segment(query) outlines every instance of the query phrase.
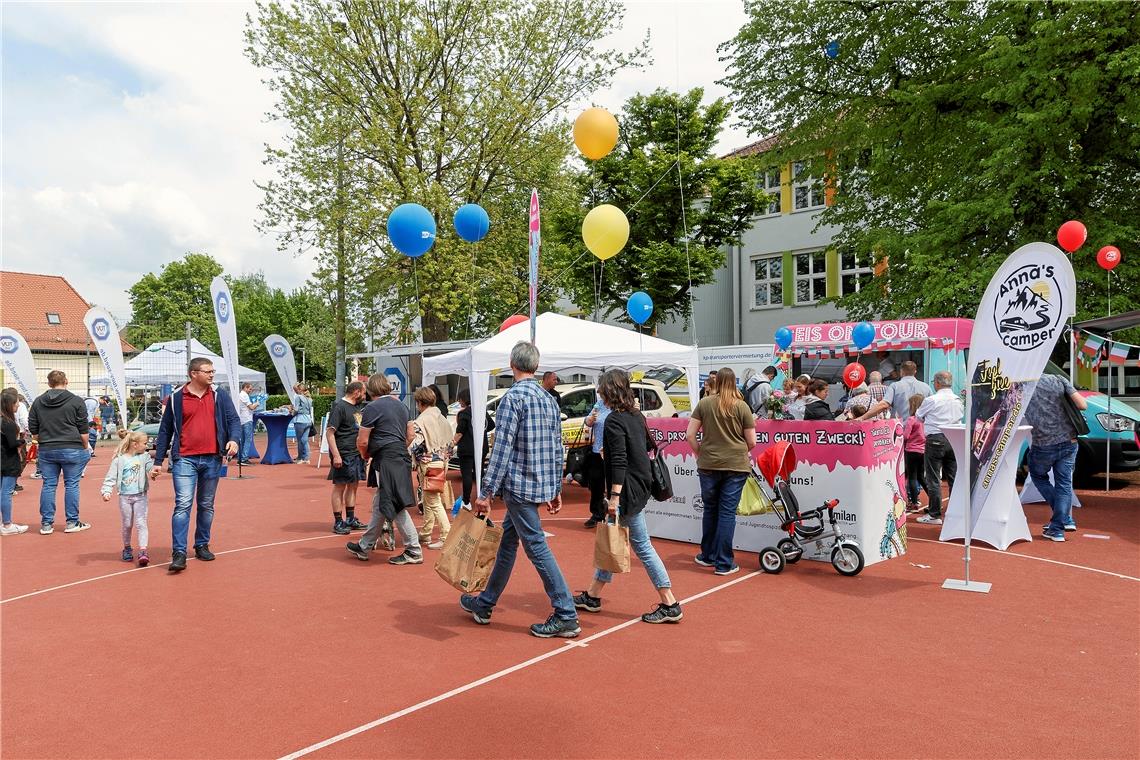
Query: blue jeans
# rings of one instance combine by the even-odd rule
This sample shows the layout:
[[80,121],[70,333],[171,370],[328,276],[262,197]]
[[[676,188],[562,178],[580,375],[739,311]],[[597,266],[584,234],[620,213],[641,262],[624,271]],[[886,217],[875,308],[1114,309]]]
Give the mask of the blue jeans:
[[297,450],[297,459],[308,460],[310,455],[310,450],[308,437],[311,424],[306,422],[298,423],[293,424]]
[[[1065,524],[1071,521],[1072,495],[1073,497],[1072,478],[1078,447],[1078,443],[1070,441],[1046,446],[1030,446],[1027,456],[1029,471],[1033,482],[1044,499],[1052,507],[1052,515],[1047,531],[1063,532]],[[1053,474],[1053,483],[1049,482],[1048,475],[1051,469]]]
[[13,493],[17,482],[17,476],[0,476],[0,516],[4,525],[10,524],[12,520]]
[[240,454],[239,459],[243,462],[248,462],[252,453],[252,443],[254,428],[254,421],[241,423],[241,438],[239,450]]
[[219,455],[190,455],[174,461],[172,467],[175,501],[172,523],[172,534],[173,550],[185,553],[187,549],[187,540],[190,518],[190,509],[196,493],[197,510],[194,546],[198,547],[209,543],[214,511],[214,502],[222,461]]
[[43,477],[39,506],[42,524],[53,524],[56,510],[56,492],[61,474],[64,480],[65,490],[65,513],[67,524],[79,522],[79,484],[82,473],[90,458],[90,452],[85,449],[40,449],[38,456],[39,467]]
[[[663,563],[656,552],[651,542],[644,519],[644,514],[639,512],[631,518],[622,518],[619,523],[629,528],[629,540],[632,551],[642,563],[645,568],[654,587],[658,589],[671,587],[671,583]],[[609,583],[612,579],[612,573],[606,570],[596,569],[594,579],[603,583]]]
[[94,423],[91,423],[91,427],[89,429],[89,443],[92,454],[98,439],[98,432],[95,428]]
[[712,563],[717,571],[727,571],[735,566],[733,547],[737,510],[745,482],[748,477],[747,473],[730,471],[698,470],[703,505],[701,551],[701,557],[704,561]]
[[503,592],[512,572],[521,538],[525,553],[537,570],[557,617],[564,620],[578,620],[570,591],[555,559],[547,544],[537,509],[537,504],[518,500],[509,495],[505,495],[506,515],[501,524],[503,534],[494,566],[486,589],[476,598],[476,603],[483,611],[490,612]]

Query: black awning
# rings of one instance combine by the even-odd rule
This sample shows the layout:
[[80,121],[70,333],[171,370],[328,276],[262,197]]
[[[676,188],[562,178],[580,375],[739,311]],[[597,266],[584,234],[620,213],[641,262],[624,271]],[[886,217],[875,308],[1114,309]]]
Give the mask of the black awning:
[[1105,317],[1087,320],[1075,323],[1074,328],[1083,331],[1093,330],[1099,332],[1110,333],[1133,327],[1140,326],[1140,309],[1109,317]]

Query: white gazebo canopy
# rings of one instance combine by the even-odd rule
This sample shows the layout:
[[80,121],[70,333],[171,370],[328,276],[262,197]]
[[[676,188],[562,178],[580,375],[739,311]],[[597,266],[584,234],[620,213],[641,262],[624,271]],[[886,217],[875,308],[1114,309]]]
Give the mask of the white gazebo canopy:
[[[128,386],[161,385],[165,384],[180,385],[187,381],[187,344],[184,339],[151,344],[124,365],[125,380]],[[214,383],[229,385],[224,362],[222,358],[195,339],[191,339],[191,358],[201,357],[212,360],[215,370]],[[239,381],[265,383],[265,373],[248,368],[239,365]],[[92,378],[92,385],[109,384],[110,380],[107,376]]]
[[[544,313],[537,316],[535,341],[540,353],[540,371],[575,367],[597,369],[624,367],[668,365],[682,369],[687,375],[691,409],[697,406],[699,366],[697,346],[685,346],[611,325],[587,321],[552,313]],[[423,359],[423,383],[431,383],[438,375],[453,374],[469,376],[476,462],[481,461],[487,394],[491,375],[509,366],[510,352],[516,343],[530,340],[530,325],[529,320],[515,325],[472,347]]]

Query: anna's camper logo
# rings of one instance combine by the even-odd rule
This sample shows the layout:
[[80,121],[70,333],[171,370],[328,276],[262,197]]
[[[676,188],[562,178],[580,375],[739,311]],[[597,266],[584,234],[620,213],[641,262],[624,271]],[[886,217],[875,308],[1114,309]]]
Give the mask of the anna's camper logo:
[[1017,351],[1032,351],[1045,343],[1055,343],[1062,320],[1063,293],[1052,265],[1029,264],[1017,268],[1002,282],[994,307],[994,320],[998,335],[1005,346]]

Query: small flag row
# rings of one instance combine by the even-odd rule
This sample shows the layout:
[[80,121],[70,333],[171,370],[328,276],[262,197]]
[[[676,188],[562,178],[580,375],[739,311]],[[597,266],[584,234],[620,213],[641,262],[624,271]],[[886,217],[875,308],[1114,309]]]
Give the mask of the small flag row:
[[1140,366],[1140,347],[1118,341],[1111,341],[1095,334],[1075,332],[1074,339],[1077,350],[1077,359],[1083,366],[1097,370],[1105,359],[1111,364],[1121,366]]
[[[853,358],[881,351],[898,351],[906,349],[916,349],[915,341],[877,341],[861,350],[852,345],[818,344],[796,346],[790,349],[790,353],[809,359]],[[932,348],[939,348],[946,352],[951,351],[955,346],[954,338],[927,338],[927,344]]]

